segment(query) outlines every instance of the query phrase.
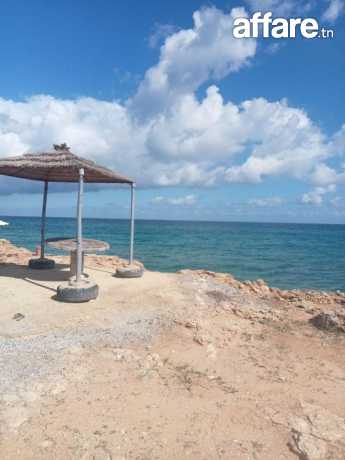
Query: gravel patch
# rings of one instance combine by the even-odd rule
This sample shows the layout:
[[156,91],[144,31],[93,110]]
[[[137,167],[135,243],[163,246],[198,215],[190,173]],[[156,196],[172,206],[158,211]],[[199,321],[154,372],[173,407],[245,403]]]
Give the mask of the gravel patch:
[[139,341],[145,344],[164,327],[168,326],[169,320],[153,314],[146,314],[140,315],[136,314],[123,320],[119,319],[117,323],[108,328],[87,328],[66,330],[38,336],[18,338],[0,338],[0,368],[2,369],[0,377],[0,394],[13,393],[16,389],[26,387],[33,380],[41,379],[49,374],[62,372],[65,364],[64,359],[66,353],[70,353],[75,349],[86,348],[103,345],[122,347],[131,342]]

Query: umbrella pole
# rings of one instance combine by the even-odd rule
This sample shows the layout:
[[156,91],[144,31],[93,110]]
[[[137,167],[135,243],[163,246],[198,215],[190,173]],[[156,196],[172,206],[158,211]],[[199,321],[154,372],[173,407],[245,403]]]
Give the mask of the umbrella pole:
[[135,199],[135,190],[136,184],[131,182],[131,196],[130,219],[130,234],[129,257],[129,265],[126,267],[119,267],[116,271],[115,276],[122,278],[138,278],[142,276],[144,269],[142,264],[137,265],[133,267],[134,255],[134,221]]
[[76,282],[80,282],[81,277],[82,265],[82,210],[83,188],[84,170],[82,167],[79,171],[79,189],[78,193],[77,216],[77,259]]
[[45,254],[45,236],[46,216],[47,197],[48,191],[48,181],[45,181],[44,184],[43,207],[42,205],[41,229],[41,243],[40,258],[44,260]]
[[131,201],[130,222],[130,241],[129,260],[129,264],[133,264],[134,246],[134,218],[135,198],[135,183],[131,183]]
[[90,278],[88,280],[82,279],[83,265],[82,261],[83,255],[82,224],[83,187],[84,181],[84,168],[79,168],[79,184],[77,208],[77,254],[76,279],[74,283],[71,279],[67,286],[63,284],[57,287],[57,299],[66,302],[85,302],[96,299],[98,295],[99,289],[98,285],[96,283],[92,282]]
[[48,192],[48,182],[46,179],[44,182],[44,189],[42,210],[41,221],[41,234],[40,251],[40,255],[38,259],[37,257],[30,259],[28,264],[30,268],[43,270],[44,269],[52,269],[55,267],[55,263],[53,259],[45,259],[45,239],[46,217],[47,196]]

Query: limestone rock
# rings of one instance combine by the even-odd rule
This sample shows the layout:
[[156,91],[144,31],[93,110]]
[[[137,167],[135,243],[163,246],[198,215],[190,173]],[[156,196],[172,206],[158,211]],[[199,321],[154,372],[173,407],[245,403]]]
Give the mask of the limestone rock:
[[294,444],[292,447],[296,451],[299,456],[305,460],[320,460],[324,458],[327,452],[327,446],[324,441],[307,434],[296,431],[294,431],[292,436]]
[[317,315],[312,318],[311,318],[310,322],[316,327],[321,330],[328,331],[334,331],[341,330],[342,326],[338,317],[334,312],[322,312]]
[[207,334],[203,333],[197,332],[194,334],[193,341],[202,346],[203,346],[209,343],[211,343],[210,337]]
[[294,417],[290,418],[290,424],[292,431],[292,443],[291,447],[305,460],[317,460],[325,458],[328,447],[328,443],[339,441],[345,438],[345,420],[338,416],[321,407],[303,402],[301,406],[303,412],[302,416]]
[[102,447],[97,447],[92,457],[91,456],[92,460],[112,460],[112,456],[110,452],[106,449]]

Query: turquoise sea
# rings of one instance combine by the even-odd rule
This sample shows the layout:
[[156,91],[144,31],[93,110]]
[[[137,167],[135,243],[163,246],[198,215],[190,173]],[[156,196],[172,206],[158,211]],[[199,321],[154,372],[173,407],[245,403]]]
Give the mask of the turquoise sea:
[[[171,221],[156,221],[138,220],[136,224],[135,257],[141,260],[148,269],[171,272],[184,268],[203,269],[231,273],[239,279],[265,279],[270,285],[282,288],[312,288],[324,290],[345,290],[345,225],[324,225],[245,223],[197,222]],[[84,219],[84,236],[104,240],[110,243],[111,248],[107,253],[127,257],[128,252],[129,225],[127,220],[97,219]],[[0,227],[0,238],[10,239],[14,244],[32,249],[39,244],[40,230],[40,219],[31,217],[4,217],[0,217],[10,225]],[[75,235],[75,218],[47,218],[47,237]]]

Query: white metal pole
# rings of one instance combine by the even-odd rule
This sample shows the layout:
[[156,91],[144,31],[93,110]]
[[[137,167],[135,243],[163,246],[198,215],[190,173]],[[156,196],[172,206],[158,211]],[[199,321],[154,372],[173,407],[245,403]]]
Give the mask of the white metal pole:
[[44,260],[45,254],[45,236],[46,216],[47,197],[48,191],[48,181],[45,181],[44,184],[43,204],[42,208],[41,227],[41,245],[40,258]]
[[82,250],[83,252],[82,243],[82,208],[83,190],[84,170],[82,167],[79,171],[79,189],[78,193],[77,216],[77,264],[76,277],[76,281],[79,282],[81,278],[82,266]]
[[130,244],[129,259],[129,263],[132,264],[133,263],[134,249],[134,219],[135,199],[135,183],[131,183],[131,200],[130,221]]

